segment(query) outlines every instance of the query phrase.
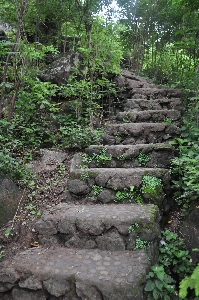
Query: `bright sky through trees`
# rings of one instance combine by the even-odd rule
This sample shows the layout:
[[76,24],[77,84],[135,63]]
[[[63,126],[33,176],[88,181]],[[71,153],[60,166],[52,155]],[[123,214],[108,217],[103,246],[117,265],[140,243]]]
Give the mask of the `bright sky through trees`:
[[104,16],[105,18],[109,18],[110,16],[111,20],[116,21],[119,19],[120,8],[118,6],[116,1],[112,1],[112,3],[109,8],[105,7],[102,10],[99,14],[100,16]]

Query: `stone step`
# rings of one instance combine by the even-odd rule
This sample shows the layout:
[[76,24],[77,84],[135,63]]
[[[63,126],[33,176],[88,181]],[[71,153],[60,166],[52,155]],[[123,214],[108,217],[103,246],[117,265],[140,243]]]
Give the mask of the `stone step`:
[[53,211],[45,212],[35,224],[35,228],[39,235],[39,240],[41,244],[53,245],[52,244],[64,246],[70,248],[77,248],[92,249],[97,248],[103,250],[113,251],[134,250],[136,246],[136,240],[143,240],[146,245],[155,244],[160,236],[159,221],[159,211],[157,207],[151,204],[139,206],[135,204],[122,204],[102,205],[98,204],[94,205],[70,205],[63,203],[56,206]]
[[126,102],[124,109],[126,111],[133,110],[137,111],[150,110],[176,110],[180,112],[181,114],[182,110],[182,104],[180,98],[169,98],[171,99],[166,98],[162,98],[160,99],[151,100],[141,99],[128,99]]
[[147,87],[137,88],[133,88],[131,94],[131,98],[137,99],[139,98],[151,100],[154,99],[163,98],[161,97],[170,98],[177,98],[182,96],[182,94],[181,90],[177,89],[168,89],[163,87],[157,86],[159,87]]
[[[51,248],[39,248],[31,249],[16,255],[10,264],[6,265],[0,269],[0,287],[1,285],[0,299],[29,300],[43,300],[52,299],[65,300],[125,300],[141,300],[145,299],[144,292],[144,285],[146,280],[146,276],[150,269],[152,254],[145,249],[141,249],[134,251],[117,251],[113,252],[109,251],[91,250],[86,249],[82,250],[59,247]],[[2,291],[7,291],[5,295]]]
[[76,154],[74,157],[74,165],[78,165],[79,167],[84,166],[91,168],[103,167],[110,168],[136,168],[142,166],[150,168],[156,167],[161,168],[169,168],[171,160],[177,152],[173,146],[166,143],[159,143],[155,144],[148,144],[126,145],[109,145],[105,146],[101,145],[92,145],[85,149],[85,153],[88,155],[82,155]]
[[151,123],[160,122],[165,122],[169,124],[174,124],[178,126],[181,126],[181,115],[180,111],[174,110],[168,110],[164,109],[166,110],[155,110],[137,111],[119,112],[116,117],[117,121],[126,123],[133,122],[139,123],[144,122],[153,122]]
[[89,169],[75,169],[71,170],[69,178],[67,182],[67,187],[71,197],[80,202],[85,201],[92,203],[109,203],[113,202],[132,203],[152,203],[158,205],[161,211],[170,205],[171,192],[170,183],[170,174],[169,170],[162,168],[130,168],[126,169],[122,168],[91,168]]
[[181,132],[179,127],[176,126],[176,125],[164,123],[122,123],[118,124],[110,124],[106,127],[103,138],[103,145],[114,145],[121,144],[125,145],[130,144],[134,145],[137,144],[163,143],[166,141],[168,142],[180,135]]

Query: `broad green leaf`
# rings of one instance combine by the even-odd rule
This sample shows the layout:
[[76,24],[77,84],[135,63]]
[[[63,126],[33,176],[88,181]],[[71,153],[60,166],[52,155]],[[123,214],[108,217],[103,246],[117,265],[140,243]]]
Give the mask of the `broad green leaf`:
[[151,280],[148,280],[145,286],[144,290],[148,292],[152,291],[155,287],[155,283]]

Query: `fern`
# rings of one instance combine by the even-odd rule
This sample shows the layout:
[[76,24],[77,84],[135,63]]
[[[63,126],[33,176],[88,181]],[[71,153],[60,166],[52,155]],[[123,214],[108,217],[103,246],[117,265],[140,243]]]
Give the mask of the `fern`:
[[180,286],[179,296],[182,298],[184,298],[186,297],[188,292],[188,288],[193,289],[195,289],[195,295],[198,296],[199,296],[199,263],[198,265],[194,270],[191,276],[190,277],[186,277],[181,281]]

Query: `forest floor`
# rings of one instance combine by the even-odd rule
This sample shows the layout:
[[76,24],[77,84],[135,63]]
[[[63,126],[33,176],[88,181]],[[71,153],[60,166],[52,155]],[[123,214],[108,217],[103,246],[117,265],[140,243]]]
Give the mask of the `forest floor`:
[[[23,194],[20,204],[14,218],[7,223],[4,227],[0,229],[0,258],[3,250],[4,255],[0,260],[3,261],[8,259],[20,252],[32,247],[40,247],[38,242],[37,233],[34,228],[35,223],[43,212],[46,210],[53,210],[54,206],[64,201],[64,197],[66,189],[67,180],[70,172],[71,161],[75,152],[67,148],[62,154],[64,153],[65,158],[61,164],[54,160],[47,164],[46,165],[42,163],[42,157],[38,150],[33,162],[33,172],[35,177],[32,181],[32,186],[27,189]],[[13,228],[6,238],[5,233],[7,228]],[[57,149],[49,149],[49,152],[54,151],[61,151]]]

